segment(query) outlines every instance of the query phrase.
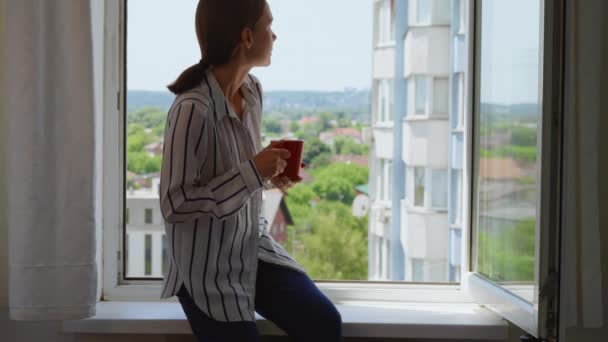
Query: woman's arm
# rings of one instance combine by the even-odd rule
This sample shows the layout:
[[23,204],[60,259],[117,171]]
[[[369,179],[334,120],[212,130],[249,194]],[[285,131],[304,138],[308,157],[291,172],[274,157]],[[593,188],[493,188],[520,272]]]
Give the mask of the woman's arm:
[[167,222],[172,223],[191,221],[205,215],[211,215],[220,220],[230,216],[244,206],[253,193],[264,185],[252,159],[243,162],[224,173],[207,180],[200,180],[200,184],[196,184],[200,174],[200,167],[216,168],[216,146],[214,146],[214,123],[207,106],[198,102],[183,103],[171,114],[165,137],[161,183],[160,205],[163,216]]

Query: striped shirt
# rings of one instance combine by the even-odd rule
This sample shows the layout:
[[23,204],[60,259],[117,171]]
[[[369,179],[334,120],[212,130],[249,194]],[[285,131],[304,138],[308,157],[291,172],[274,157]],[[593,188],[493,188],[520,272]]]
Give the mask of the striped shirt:
[[213,73],[208,70],[199,86],[176,97],[169,111],[165,130],[160,189],[160,206],[164,218],[167,237],[167,256],[161,298],[165,299],[175,295],[183,284],[199,308],[214,320],[227,322],[242,321],[255,321],[254,308],[258,259],[293,269],[300,272],[306,272],[269,234],[267,221],[262,215],[262,190],[271,188],[270,181],[263,182],[252,160],[262,148],[260,134],[262,106],[262,95],[260,83],[254,76],[248,75],[240,89],[245,98],[242,122],[231,109]]

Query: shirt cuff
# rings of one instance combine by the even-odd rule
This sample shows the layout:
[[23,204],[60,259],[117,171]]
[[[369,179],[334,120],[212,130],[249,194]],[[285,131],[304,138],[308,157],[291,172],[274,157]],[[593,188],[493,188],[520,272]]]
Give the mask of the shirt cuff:
[[259,189],[263,187],[263,182],[261,177],[258,171],[255,166],[252,158],[240,164],[239,168],[242,176],[249,192],[252,193]]

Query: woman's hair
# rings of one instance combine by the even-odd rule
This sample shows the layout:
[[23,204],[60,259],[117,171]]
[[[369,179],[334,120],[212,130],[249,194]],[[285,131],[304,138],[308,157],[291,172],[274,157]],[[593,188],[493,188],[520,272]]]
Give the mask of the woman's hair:
[[248,27],[254,30],[256,24],[263,14],[266,0],[199,0],[195,17],[195,27],[202,58],[198,63],[186,69],[168,88],[173,93],[178,95],[199,85],[203,78],[208,66],[225,64],[230,60],[235,49],[241,40],[242,29]]

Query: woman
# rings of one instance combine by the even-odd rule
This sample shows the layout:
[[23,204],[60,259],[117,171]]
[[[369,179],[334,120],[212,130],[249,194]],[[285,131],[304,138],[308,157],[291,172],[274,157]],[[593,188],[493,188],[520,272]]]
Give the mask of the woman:
[[275,36],[271,29],[272,15],[266,0],[200,0],[196,12],[196,31],[202,57],[199,63],[184,71],[169,88],[177,96],[169,112],[165,133],[160,194],[161,210],[165,219],[168,239],[167,268],[161,298],[177,295],[194,333],[199,341],[258,341],[255,311],[276,324],[296,341],[338,341],[341,336],[341,318],[335,307],[317,288],[302,268],[268,233],[267,222],[261,215],[262,189],[274,186],[285,189],[293,185],[288,179],[277,177],[285,168],[290,151],[271,146],[261,149],[260,128],[262,108],[262,96],[260,82],[248,72],[254,67],[269,65]]

